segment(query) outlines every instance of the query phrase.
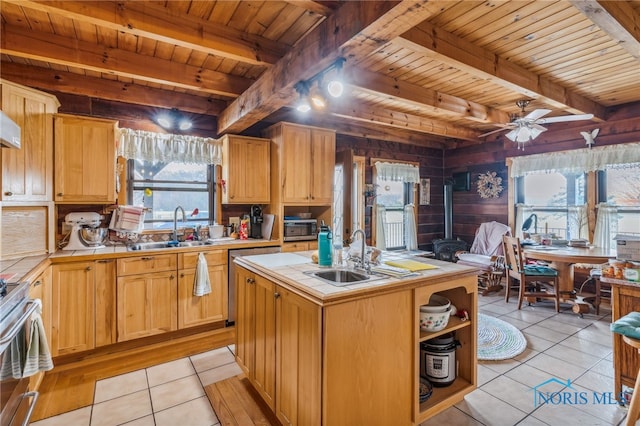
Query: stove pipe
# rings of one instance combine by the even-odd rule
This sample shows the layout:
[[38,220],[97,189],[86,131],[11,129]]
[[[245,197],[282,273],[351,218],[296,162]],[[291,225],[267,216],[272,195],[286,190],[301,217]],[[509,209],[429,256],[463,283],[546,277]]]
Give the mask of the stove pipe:
[[445,226],[444,239],[453,239],[452,234],[453,217],[452,214],[452,205],[453,187],[452,183],[445,183],[444,188],[444,214]]

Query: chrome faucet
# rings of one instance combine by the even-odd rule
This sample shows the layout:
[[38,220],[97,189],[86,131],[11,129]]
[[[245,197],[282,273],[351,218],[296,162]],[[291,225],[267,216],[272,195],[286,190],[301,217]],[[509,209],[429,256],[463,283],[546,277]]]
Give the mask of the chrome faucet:
[[186,222],[186,215],[184,210],[181,206],[177,206],[175,210],[174,211],[173,230],[172,239],[174,241],[178,241],[177,223],[177,219],[178,211],[182,211],[182,219],[183,223]]
[[362,238],[361,239],[362,242],[359,262],[360,268],[370,273],[370,267],[366,261],[366,236],[364,230],[360,229],[356,229],[352,234],[351,241],[355,241],[355,235],[360,234]]

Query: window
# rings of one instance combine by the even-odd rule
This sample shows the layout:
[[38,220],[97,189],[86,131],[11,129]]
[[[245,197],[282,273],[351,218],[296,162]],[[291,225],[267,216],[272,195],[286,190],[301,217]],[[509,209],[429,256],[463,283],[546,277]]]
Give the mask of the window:
[[[169,229],[173,228],[174,213],[177,206],[182,206],[186,214],[186,219],[190,225],[206,225],[213,222],[214,201],[214,169],[214,165],[184,163],[176,161],[166,163],[128,159],[127,195],[128,203],[137,206],[143,206],[150,209],[145,216],[145,229]],[[180,213],[177,220],[182,220]]]
[[533,222],[533,228],[529,228],[527,232],[534,234],[542,233],[553,234],[556,238],[567,239],[588,238],[587,234],[583,236],[581,231],[587,223],[580,223],[586,220],[586,215],[576,214],[576,207],[583,206],[586,202],[586,173],[563,173],[557,172],[544,174],[536,173],[528,174],[517,179],[516,186],[521,190],[516,195],[518,202],[530,207],[530,211],[526,211],[525,215],[535,214],[537,220]]
[[599,173],[600,186],[599,191],[600,200],[612,205],[617,206],[617,232],[622,233],[640,233],[640,164],[636,164],[621,168],[611,168]]

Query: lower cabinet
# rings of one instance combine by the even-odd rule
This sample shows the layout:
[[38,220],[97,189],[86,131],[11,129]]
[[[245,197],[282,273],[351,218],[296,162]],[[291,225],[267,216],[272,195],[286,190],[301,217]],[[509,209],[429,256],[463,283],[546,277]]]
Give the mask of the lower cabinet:
[[318,250],[318,244],[317,239],[313,241],[301,241],[285,243],[282,244],[281,249],[282,252],[295,252],[299,251]]
[[115,267],[115,260],[101,260],[55,264],[51,268],[52,275],[51,296],[51,333],[49,341],[51,348],[52,356],[56,356],[93,349],[98,346],[110,344],[115,342]]
[[177,303],[176,254],[159,254],[136,257],[118,259],[117,296],[117,341],[120,342],[177,330]]
[[321,403],[320,397],[321,391],[321,310],[319,306],[243,268],[237,268],[237,276],[236,359],[257,391],[283,424],[319,424]]
[[211,289],[211,293],[201,296],[194,296],[195,279],[199,256],[199,252],[182,253],[178,254],[178,328],[181,329],[217,321],[227,320],[228,316],[228,301],[227,250],[215,250],[203,252],[207,267]]

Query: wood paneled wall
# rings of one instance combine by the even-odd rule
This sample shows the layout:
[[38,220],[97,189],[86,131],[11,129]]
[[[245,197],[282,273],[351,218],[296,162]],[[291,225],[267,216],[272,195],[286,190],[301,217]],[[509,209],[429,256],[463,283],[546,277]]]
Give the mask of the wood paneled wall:
[[[420,178],[429,178],[431,185],[430,205],[418,206],[418,244],[421,249],[431,250],[432,246],[431,241],[443,237],[444,230],[443,163],[443,151],[438,149],[421,147],[414,145],[360,138],[342,135],[337,135],[336,142],[336,150],[352,149],[355,156],[364,156],[366,160],[365,165],[365,183],[372,183],[372,169],[371,158],[383,158],[391,161],[395,160],[420,162]],[[371,238],[371,207],[367,207],[365,211],[365,230],[367,238]]]

